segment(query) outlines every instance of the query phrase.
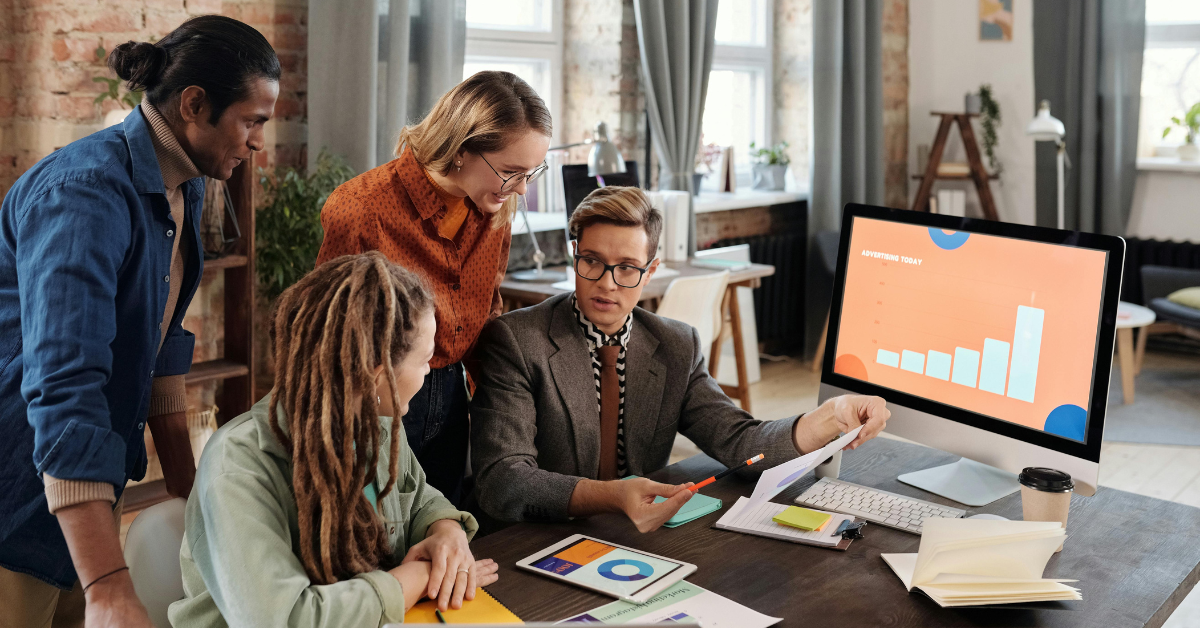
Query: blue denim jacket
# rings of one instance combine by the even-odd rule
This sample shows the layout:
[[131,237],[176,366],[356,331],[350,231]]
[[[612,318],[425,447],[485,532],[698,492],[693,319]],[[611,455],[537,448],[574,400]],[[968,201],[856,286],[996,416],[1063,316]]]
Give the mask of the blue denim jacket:
[[58,520],[48,512],[41,473],[62,479],[111,482],[119,496],[127,480],[143,478],[147,462],[143,438],[153,376],[189,372],[195,338],[180,325],[202,275],[202,249],[197,229],[203,200],[203,178],[184,183],[186,212],[183,236],[191,240],[177,310],[158,355],[160,322],[168,299],[173,223],[151,137],[153,132],[139,107],[122,123],[76,141],[41,160],[15,183],[0,206],[0,444],[0,565],[68,589],[77,578]]

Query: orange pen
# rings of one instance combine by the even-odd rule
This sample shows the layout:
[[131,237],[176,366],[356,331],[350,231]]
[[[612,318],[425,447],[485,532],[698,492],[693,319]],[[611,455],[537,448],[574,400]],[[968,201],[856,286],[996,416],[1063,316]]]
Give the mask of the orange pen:
[[764,454],[759,454],[747,460],[742,464],[728,469],[716,475],[702,481],[689,488],[688,490],[695,492],[701,488],[731,474],[745,466],[748,466],[764,459]]

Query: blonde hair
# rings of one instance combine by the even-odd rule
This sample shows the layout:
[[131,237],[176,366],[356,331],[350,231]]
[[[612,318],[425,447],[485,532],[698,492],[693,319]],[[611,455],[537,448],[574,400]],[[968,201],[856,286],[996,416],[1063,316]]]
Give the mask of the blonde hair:
[[[433,311],[433,297],[420,279],[375,250],[363,254],[342,256],[319,266],[281,294],[275,308],[270,335],[274,348],[276,371],[271,397],[288,429],[287,435],[273,415],[271,430],[291,456],[292,486],[298,511],[300,558],[309,579],[316,584],[332,584],[372,570],[394,566],[384,523],[366,497],[363,488],[375,481],[382,440],[373,369],[382,364],[389,382],[395,380],[394,369],[413,347],[420,317]],[[382,498],[397,487],[400,440],[406,438],[398,416],[390,424],[389,474],[377,497]],[[403,407],[394,385],[391,389],[392,407]]]
[[606,186],[593,191],[576,208],[569,221],[569,231],[572,239],[578,241],[584,229],[595,224],[611,224],[619,226],[641,227],[645,230],[648,241],[648,261],[654,259],[663,226],[663,215],[651,205],[650,200],[641,189],[635,187],[617,186]]
[[[406,145],[412,152],[417,162],[427,169],[445,176],[450,172],[456,154],[462,149],[477,154],[502,150],[517,132],[534,130],[548,137],[552,135],[552,120],[546,105],[528,83],[512,73],[500,71],[481,71],[468,78],[443,95],[420,123],[404,126],[400,132],[395,154],[400,157]],[[492,227],[497,228],[509,222],[517,210],[518,196],[514,193],[493,218]]]

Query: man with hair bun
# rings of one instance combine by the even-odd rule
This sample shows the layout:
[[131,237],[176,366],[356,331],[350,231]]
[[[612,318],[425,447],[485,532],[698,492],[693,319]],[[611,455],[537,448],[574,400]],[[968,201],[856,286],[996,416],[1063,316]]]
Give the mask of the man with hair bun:
[[121,123],[65,146],[38,162],[15,183],[0,206],[0,439],[9,449],[0,464],[0,628],[33,626],[150,627],[150,620],[135,594],[119,543],[120,499],[126,483],[145,476],[144,429],[150,427],[163,467],[168,493],[186,498],[195,473],[187,430],[184,378],[190,367],[195,338],[180,325],[202,274],[202,251],[198,231],[204,194],[203,175],[223,181],[264,146],[263,126],[273,113],[281,67],[273,49],[256,29],[224,16],[203,16],[189,20],[157,42],[128,42],[113,49],[107,63],[132,90],[144,91],[143,103]]
[[659,528],[691,498],[690,484],[665,485],[642,478],[619,481],[628,475],[643,476],[666,467],[677,432],[684,434],[708,454],[730,468],[760,453],[767,459],[745,470],[750,475],[823,446],[840,433],[864,427],[849,447],[854,449],[882,431],[890,414],[881,398],[847,395],[831,399],[809,413],[778,421],[758,421],[732,403],[708,372],[696,330],[685,323],[663,318],[637,307],[643,288],[660,265],[655,256],[664,218],[639,188],[610,186],[591,192],[571,215],[569,230],[574,242],[575,291],[502,316],[483,330],[478,349],[482,377],[472,403],[472,450],[480,506],[488,515],[504,521],[559,520],[608,512],[623,512],[642,533]]

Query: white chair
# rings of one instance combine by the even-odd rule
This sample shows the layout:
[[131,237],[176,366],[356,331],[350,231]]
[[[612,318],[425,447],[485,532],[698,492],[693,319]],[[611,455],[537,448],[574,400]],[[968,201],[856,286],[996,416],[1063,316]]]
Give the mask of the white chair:
[[714,342],[720,337],[724,323],[722,307],[730,274],[728,270],[713,274],[678,278],[672,281],[662,297],[656,313],[661,316],[684,322],[696,328],[699,335],[704,358],[708,363]]
[[171,628],[167,615],[167,608],[171,603],[183,599],[184,593],[180,563],[180,551],[184,533],[184,519],[186,499],[175,498],[152,506],[139,513],[130,526],[126,539],[124,554],[137,596],[146,608],[152,621],[157,628]]

